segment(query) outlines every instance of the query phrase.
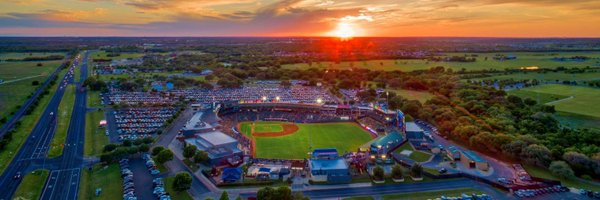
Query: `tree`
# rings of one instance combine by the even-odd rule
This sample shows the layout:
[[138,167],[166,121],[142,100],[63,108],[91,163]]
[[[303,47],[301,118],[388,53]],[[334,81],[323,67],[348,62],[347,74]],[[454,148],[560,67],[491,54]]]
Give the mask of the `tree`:
[[423,169],[421,165],[417,163],[416,163],[412,165],[411,170],[411,176],[415,177],[416,178],[422,177]]
[[192,145],[186,145],[183,150],[183,156],[188,159],[192,157],[196,154],[197,148],[196,146]]
[[39,85],[39,81],[35,80],[37,81],[32,81],[32,85],[35,86]]
[[149,145],[147,144],[142,144],[138,146],[138,151],[144,153],[144,152],[148,152],[150,149]]
[[384,178],[384,171],[382,167],[380,166],[376,166],[373,170],[373,176],[375,180],[383,180]]
[[563,161],[554,161],[550,164],[549,169],[553,174],[565,178],[570,178],[574,176],[574,173],[570,166],[565,162]]
[[227,191],[223,191],[219,199],[220,200],[229,200],[229,197]]
[[270,187],[266,187],[257,191],[257,199],[260,200],[275,200],[272,196],[274,192],[274,189]]
[[549,149],[544,146],[539,145],[535,144],[531,144],[524,149],[523,150],[521,154],[522,158],[529,163],[544,167],[548,166],[549,163],[551,159],[551,153]]
[[204,151],[197,151],[193,158],[195,163],[199,163],[208,161],[209,157],[208,159],[208,153]]
[[185,172],[181,172],[176,175],[172,184],[174,190],[177,191],[183,191],[188,189],[191,187],[192,179],[191,175],[189,173]]
[[117,148],[117,145],[115,144],[108,144],[104,146],[103,151],[104,152],[108,152],[112,151]]
[[173,155],[172,151],[168,149],[164,149],[159,153],[158,154],[156,158],[156,161],[162,164],[173,159]]
[[238,195],[236,199],[234,200],[242,200],[242,197]]
[[391,174],[394,179],[401,179],[403,178],[403,174],[402,167],[399,165],[397,164],[392,167],[392,169]]
[[152,150],[152,155],[154,156],[158,155],[161,151],[165,149],[163,146],[156,146],[158,147],[154,147]]

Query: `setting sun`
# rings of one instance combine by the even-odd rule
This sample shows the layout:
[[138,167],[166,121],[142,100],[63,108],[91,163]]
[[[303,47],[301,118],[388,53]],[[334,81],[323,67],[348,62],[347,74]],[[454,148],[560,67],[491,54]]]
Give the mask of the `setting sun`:
[[354,28],[348,23],[344,22],[340,22],[337,26],[333,33],[333,35],[342,39],[348,39],[354,36],[355,34]]

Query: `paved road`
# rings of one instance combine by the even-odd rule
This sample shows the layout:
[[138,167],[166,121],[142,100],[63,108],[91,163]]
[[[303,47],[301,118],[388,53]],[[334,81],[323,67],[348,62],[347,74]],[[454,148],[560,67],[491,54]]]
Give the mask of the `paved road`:
[[[454,179],[456,180],[430,182],[407,184],[394,184],[378,186],[350,187],[331,189],[315,190],[303,191],[303,194],[313,199],[333,199],[358,196],[369,196],[391,194],[422,192],[440,190],[447,190],[461,188],[472,188],[480,190],[489,195],[495,199],[516,199],[512,196],[489,186],[469,179]],[[255,196],[255,193],[242,193],[241,197],[248,197]]]
[[[73,68],[72,66],[59,83],[58,81],[59,87],[52,97],[50,101],[26,140],[2,175],[0,177],[0,188],[2,188],[2,192],[0,192],[0,200],[5,199],[10,199],[16,190],[22,179],[12,179],[17,173],[21,173],[23,175],[39,168],[43,168],[46,164],[51,165],[58,162],[54,160],[47,162],[45,158],[50,144],[51,139],[54,135],[56,127],[56,114],[63,95],[66,89],[65,84],[73,82]],[[75,60],[73,66],[79,64]]]
[[[78,195],[79,184],[83,159],[83,150],[85,131],[85,120],[87,93],[85,89],[81,90],[79,89],[82,88],[80,83],[76,83],[77,88],[74,107],[72,113],[71,119],[67,133],[67,136],[63,151],[63,155],[59,157],[60,162],[58,170],[51,171],[51,176],[46,182],[40,199],[45,200],[49,199],[64,200],[76,200]],[[80,80],[87,80],[87,64],[89,53],[87,51],[82,59],[80,71]]]

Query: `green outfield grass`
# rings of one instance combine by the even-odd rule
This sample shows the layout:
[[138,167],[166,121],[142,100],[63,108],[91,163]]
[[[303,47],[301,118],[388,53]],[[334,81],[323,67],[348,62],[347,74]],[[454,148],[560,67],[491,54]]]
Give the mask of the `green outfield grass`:
[[[21,126],[15,129],[16,132],[13,134],[13,138],[10,143],[8,143],[4,150],[0,152],[0,174],[4,171],[13,158],[15,154],[20,148],[24,143],[27,137],[31,132],[38,120],[49,103],[52,96],[56,91],[59,85],[60,84],[55,84],[50,90],[49,94],[40,99],[39,104],[33,111],[30,115],[24,116],[21,120]],[[67,70],[63,70],[58,77],[63,77]]]
[[99,127],[99,122],[104,119],[104,111],[95,111],[86,113],[86,130],[85,134],[84,155],[87,156],[93,156],[102,154],[103,147],[109,143],[109,138],[105,134],[106,129],[103,127]]
[[49,174],[48,170],[44,169],[39,169],[41,170],[36,170],[31,173],[24,175],[22,182],[19,185],[14,195],[13,194],[13,199],[39,199],[45,182]]
[[48,157],[53,158],[51,157],[56,157],[62,155],[62,151],[66,138],[69,126],[74,105],[75,97],[75,85],[67,85],[65,92],[61,101],[59,105],[57,113],[55,113],[57,116],[57,128],[53,138],[50,144],[50,147],[48,153]]
[[562,100],[545,103],[549,105],[554,105],[557,111],[582,115],[600,118],[600,104],[597,103],[600,98],[600,89],[578,86],[574,86],[555,84],[551,84],[547,85],[543,85],[521,89],[519,90],[537,93],[541,93],[543,95],[561,95],[571,97],[573,98],[567,98]]
[[[81,174],[79,190],[79,199],[103,199],[105,200],[122,199],[122,178],[121,180],[119,165],[117,164],[112,164],[105,168],[104,166],[97,164],[90,172],[86,167],[81,170]],[[97,188],[100,188],[102,191],[100,195],[96,197],[95,192]]]
[[[254,124],[254,131],[259,133],[263,132],[279,132],[283,131],[283,128],[279,122],[257,122],[255,123]],[[251,130],[252,126],[252,124],[250,123],[246,123],[242,124],[242,130],[249,131]]]
[[[341,62],[337,64],[332,62],[314,62],[310,65],[305,63],[281,65],[283,68],[292,69],[305,69],[310,67],[335,69],[366,68],[374,70],[384,70],[388,71],[395,70],[408,71],[429,69],[437,66],[441,66],[455,70],[460,70],[464,68],[467,70],[501,69],[509,68],[514,69],[527,66],[538,66],[544,68],[554,68],[562,66],[569,68],[576,67],[581,67],[591,66],[589,67],[600,66],[599,59],[591,59],[584,62],[558,62],[551,59],[555,57],[569,57],[577,55],[598,58],[599,52],[554,52],[550,53],[542,52],[516,52],[511,53],[502,53],[500,54],[517,56],[516,60],[498,61],[491,58],[498,53],[467,53],[468,54],[477,54],[477,62],[435,62],[417,59],[399,60],[375,60],[347,62]],[[456,55],[461,56],[466,53],[447,53],[446,56],[452,56]],[[487,61],[484,57],[488,57]]]
[[415,150],[410,144],[411,143],[407,142],[406,143],[396,149],[395,152],[398,153],[402,152],[403,150],[407,150],[412,151],[412,154],[408,157],[411,159],[417,162],[424,162],[428,160],[429,160],[432,155],[424,152]]
[[[313,124],[296,124],[300,129],[293,134],[284,136],[274,137],[259,137],[255,138],[257,147],[256,151],[257,157],[262,158],[297,159],[309,158],[308,153],[316,148],[336,148],[340,154],[349,151],[355,151],[363,144],[371,140],[371,135],[357,125],[352,123],[315,123]],[[240,130],[248,135],[250,134],[248,128],[244,129]],[[253,123],[251,122],[246,122],[242,124]]]

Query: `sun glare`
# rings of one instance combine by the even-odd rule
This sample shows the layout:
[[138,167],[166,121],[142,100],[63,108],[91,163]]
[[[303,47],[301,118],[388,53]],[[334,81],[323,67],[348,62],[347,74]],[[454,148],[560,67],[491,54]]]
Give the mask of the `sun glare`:
[[337,26],[335,31],[333,33],[334,36],[339,37],[339,38],[344,40],[347,39],[352,38],[355,34],[353,27],[348,23],[343,22],[339,22]]

